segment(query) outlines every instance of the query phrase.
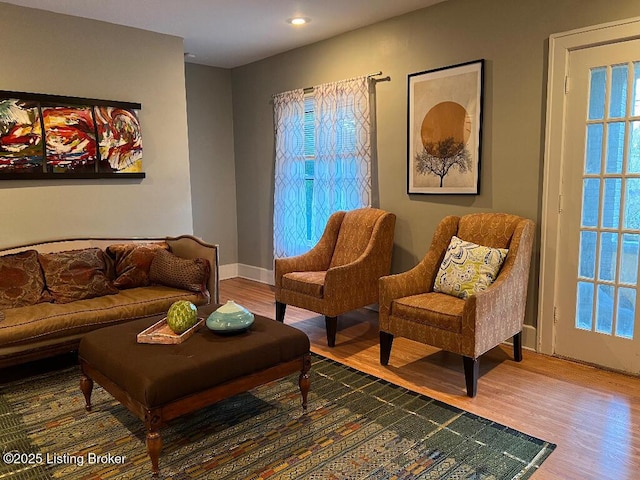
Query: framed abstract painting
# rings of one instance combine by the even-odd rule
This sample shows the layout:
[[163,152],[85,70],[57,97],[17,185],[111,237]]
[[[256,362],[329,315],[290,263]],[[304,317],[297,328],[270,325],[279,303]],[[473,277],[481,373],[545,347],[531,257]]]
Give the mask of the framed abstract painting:
[[99,164],[99,172],[142,172],[142,145],[141,132],[136,110],[132,109],[119,108],[111,106],[95,106],[94,111],[96,124],[100,163]]
[[97,148],[92,111],[92,107],[52,106],[43,106],[41,110],[42,114],[43,127],[45,134],[45,154],[47,170],[55,174],[71,172],[95,172],[97,157]]
[[145,177],[142,167],[142,147],[141,130],[137,112],[141,109],[141,104],[17,92],[0,91],[0,179],[103,178]]
[[408,75],[408,147],[407,192],[411,194],[478,194],[479,190],[481,142],[483,75],[484,59]]
[[24,101],[14,98],[0,99],[0,173],[21,173],[28,174],[42,172],[44,168],[44,145],[42,135],[42,125],[41,112],[37,102]]

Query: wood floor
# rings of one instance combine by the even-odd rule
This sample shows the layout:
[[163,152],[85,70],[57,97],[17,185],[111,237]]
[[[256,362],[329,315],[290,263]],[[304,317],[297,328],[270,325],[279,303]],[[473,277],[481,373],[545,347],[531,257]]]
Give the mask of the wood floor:
[[[383,367],[379,362],[377,313],[365,308],[339,317],[336,347],[327,348],[323,317],[288,305],[284,322],[305,331],[311,340],[312,351],[360,370],[556,444],[557,448],[533,477],[537,480],[640,479],[640,379],[606,371],[528,351],[524,351],[524,360],[520,363],[513,362],[512,349],[507,346],[496,347],[481,358],[477,398],[470,399],[465,394],[462,362],[460,357],[400,337],[394,341],[389,366]],[[221,303],[231,299],[258,314],[273,318],[275,314],[273,288],[267,285],[239,278],[221,281]]]

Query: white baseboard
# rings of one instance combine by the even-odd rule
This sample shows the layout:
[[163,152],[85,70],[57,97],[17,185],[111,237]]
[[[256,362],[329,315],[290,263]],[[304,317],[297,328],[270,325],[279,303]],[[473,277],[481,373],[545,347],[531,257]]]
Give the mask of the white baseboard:
[[537,352],[537,328],[530,325],[523,325],[522,339],[523,347]]
[[[536,347],[537,343],[537,332],[536,327],[529,325],[523,325],[522,336],[522,344],[523,348],[528,350],[537,351]],[[513,341],[504,342],[504,343],[512,345]]]
[[219,265],[219,272],[220,280],[222,280],[239,277],[271,285],[274,285],[274,272],[263,268],[239,263],[235,263],[233,264]]
[[262,283],[274,285],[274,272],[275,271],[249,265],[242,264],[238,264],[237,276]]
[[220,280],[223,280],[238,277],[238,263],[233,264],[219,265],[219,276]]
[[255,267],[252,265],[246,265],[242,263],[229,263],[225,265],[220,265],[219,269],[220,275],[220,280],[225,280],[238,277],[243,278],[270,285],[274,285],[273,276],[273,270],[268,270],[265,268]]

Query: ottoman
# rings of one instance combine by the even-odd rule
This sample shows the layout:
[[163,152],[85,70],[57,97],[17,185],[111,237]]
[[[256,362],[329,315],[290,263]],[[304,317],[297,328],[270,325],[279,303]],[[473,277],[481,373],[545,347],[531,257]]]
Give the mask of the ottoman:
[[[145,423],[147,451],[151,461],[153,475],[159,473],[159,458],[162,447],[160,428],[168,421],[268,382],[299,372],[299,383],[302,399],[302,408],[306,410],[309,387],[310,343],[306,334],[295,328],[273,320],[256,315],[254,323],[248,331],[231,336],[223,336],[213,333],[203,326],[192,336],[182,343],[169,345],[137,343],[136,335],[165,316],[159,315],[93,331],[83,336],[79,349],[79,359],[82,376],[80,386],[86,401],[86,410],[91,411],[91,394],[94,380]],[[199,317],[206,317],[219,306],[209,305],[199,309]]]

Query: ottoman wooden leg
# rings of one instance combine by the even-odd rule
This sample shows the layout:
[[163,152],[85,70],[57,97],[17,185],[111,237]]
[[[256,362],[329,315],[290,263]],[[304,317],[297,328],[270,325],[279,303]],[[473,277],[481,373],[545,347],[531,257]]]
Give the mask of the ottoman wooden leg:
[[303,357],[302,362],[302,367],[301,372],[299,378],[299,386],[302,398],[302,407],[306,412],[307,406],[307,400],[308,394],[310,387],[310,383],[309,372],[311,365],[310,355],[307,354]]
[[146,437],[146,442],[148,454],[151,460],[152,466],[152,475],[157,476],[159,473],[159,458],[162,447],[162,440],[159,432],[149,432],[148,430]]
[[160,424],[161,424],[159,415],[152,411],[147,411],[145,415],[146,437],[146,441],[147,451],[152,464],[152,475],[156,477],[159,473],[159,459],[162,448],[162,440],[159,431]]
[[90,412],[92,407],[91,404],[91,396],[94,383],[92,379],[83,372],[80,382],[80,388],[84,396],[85,400],[85,409]]

